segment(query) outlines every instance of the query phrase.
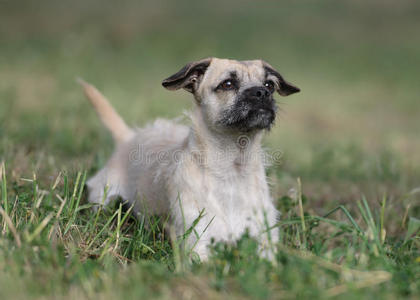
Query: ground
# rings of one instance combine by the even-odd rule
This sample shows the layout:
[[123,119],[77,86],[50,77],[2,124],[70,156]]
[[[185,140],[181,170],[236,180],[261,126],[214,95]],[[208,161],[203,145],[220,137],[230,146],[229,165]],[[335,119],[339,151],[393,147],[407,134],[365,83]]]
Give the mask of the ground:
[[[112,299],[125,297],[150,299],[303,298],[417,298],[420,293],[420,151],[419,124],[420,6],[412,0],[399,3],[391,1],[324,1],[318,4],[311,1],[185,1],[121,2],[117,8],[105,1],[73,1],[71,8],[67,2],[47,0],[40,3],[32,1],[0,2],[0,161],[1,165],[0,298],[27,299]],[[264,58],[303,91],[290,97],[277,97],[281,111],[275,126],[264,140],[265,148],[277,158],[268,170],[273,196],[283,216],[278,224],[282,241],[274,246],[278,253],[273,263],[256,257],[257,244],[245,235],[237,245],[214,245],[213,258],[203,264],[180,248],[181,238],[169,240],[155,218],[137,222],[119,206],[94,213],[86,202],[84,180],[102,166],[112,151],[112,141],[83,96],[74,79],[79,76],[97,85],[130,125],[141,126],[157,117],[175,118],[191,107],[192,101],[187,92],[168,92],[159,83],[189,61],[209,56],[249,59]]]

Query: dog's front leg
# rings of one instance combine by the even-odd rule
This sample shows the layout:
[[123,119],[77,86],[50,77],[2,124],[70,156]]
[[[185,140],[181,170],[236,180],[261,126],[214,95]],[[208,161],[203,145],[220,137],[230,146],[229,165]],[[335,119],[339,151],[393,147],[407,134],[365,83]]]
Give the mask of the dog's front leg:
[[185,205],[185,201],[183,201],[183,206],[172,209],[171,213],[172,215],[173,225],[175,229],[177,239],[181,241],[186,255],[189,256],[195,253],[199,256],[201,261],[205,261],[208,259],[210,251],[209,246],[211,243],[211,239],[209,233],[211,227],[212,219],[206,214],[204,210],[199,210],[194,207],[196,206],[189,205]]

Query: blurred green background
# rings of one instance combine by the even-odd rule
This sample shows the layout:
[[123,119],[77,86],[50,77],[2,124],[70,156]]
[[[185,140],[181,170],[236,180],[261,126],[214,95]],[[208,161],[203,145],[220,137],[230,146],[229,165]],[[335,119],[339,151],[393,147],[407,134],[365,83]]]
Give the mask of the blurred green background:
[[264,59],[277,68],[284,77],[301,88],[301,93],[285,98],[278,96],[281,112],[275,127],[264,141],[267,148],[284,151],[282,164],[270,167],[274,198],[279,198],[296,185],[296,178],[301,176],[305,193],[311,196],[310,210],[322,211],[326,206],[353,201],[365,193],[372,199],[381,199],[385,193],[393,199],[396,210],[402,212],[405,206],[401,197],[420,184],[420,75],[420,3],[416,1],[305,1],[219,1],[133,1],[59,1],[45,0],[41,1],[0,1],[0,156],[7,164],[15,178],[30,177],[34,171],[41,180],[50,180],[62,169],[71,170],[87,169],[92,172],[103,163],[112,150],[112,142],[82,94],[74,79],[79,76],[99,87],[130,124],[140,126],[157,117],[174,118],[193,105],[191,97],[187,92],[170,92],[160,87],[161,80],[172,74],[189,61],[211,56],[239,59]]

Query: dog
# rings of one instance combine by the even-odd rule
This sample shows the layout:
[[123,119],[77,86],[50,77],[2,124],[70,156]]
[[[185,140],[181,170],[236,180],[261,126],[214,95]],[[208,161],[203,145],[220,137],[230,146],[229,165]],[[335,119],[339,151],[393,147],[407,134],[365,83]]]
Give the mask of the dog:
[[[232,243],[246,233],[260,241],[261,253],[278,240],[278,232],[274,229],[279,215],[271,199],[265,173],[264,155],[261,145],[262,134],[273,126],[278,108],[272,94],[276,92],[285,97],[301,90],[288,82],[269,64],[261,60],[242,61],[214,58],[207,58],[186,64],[180,71],[162,81],[162,86],[169,90],[184,89],[193,94],[195,105],[190,115],[190,127],[176,121],[159,119],[141,129],[130,128],[116,112],[102,94],[90,84],[82,82],[85,93],[104,124],[110,131],[115,141],[115,151],[104,168],[87,181],[90,202],[96,205],[107,205],[119,197],[131,204],[137,218],[148,214],[168,216],[170,226],[178,237],[184,236],[184,246],[198,254],[201,260],[206,260],[210,254],[208,245],[218,241]],[[192,233],[185,237],[186,231]]]

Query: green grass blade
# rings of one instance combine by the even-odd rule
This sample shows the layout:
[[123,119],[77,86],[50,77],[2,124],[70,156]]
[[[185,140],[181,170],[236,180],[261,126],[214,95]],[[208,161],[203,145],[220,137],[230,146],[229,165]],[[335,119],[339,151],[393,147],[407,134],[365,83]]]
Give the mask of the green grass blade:
[[343,206],[341,205],[337,207],[330,211],[322,217],[325,218],[326,218],[330,215],[339,210],[343,211],[343,212],[346,216],[357,231],[359,233],[363,233],[363,232],[357,223],[346,208]]
[[[7,190],[6,171],[5,164],[3,161],[0,167],[1,178],[1,194],[2,204],[5,214],[8,215],[9,213],[9,207]],[[3,229],[6,234],[8,231],[8,225],[5,218],[4,217],[3,225]]]

